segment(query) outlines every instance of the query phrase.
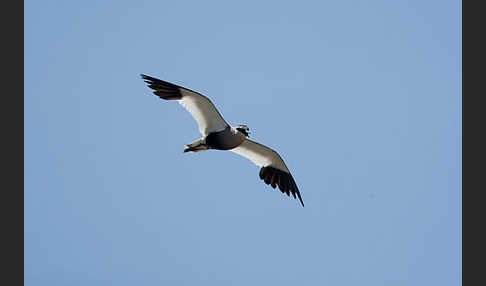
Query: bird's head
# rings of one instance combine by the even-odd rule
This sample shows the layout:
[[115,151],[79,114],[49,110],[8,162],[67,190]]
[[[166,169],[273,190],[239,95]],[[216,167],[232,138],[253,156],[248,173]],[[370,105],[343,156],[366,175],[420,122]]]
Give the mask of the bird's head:
[[247,137],[249,137],[249,130],[248,126],[244,125],[238,125],[236,128],[236,130],[240,132],[246,136]]

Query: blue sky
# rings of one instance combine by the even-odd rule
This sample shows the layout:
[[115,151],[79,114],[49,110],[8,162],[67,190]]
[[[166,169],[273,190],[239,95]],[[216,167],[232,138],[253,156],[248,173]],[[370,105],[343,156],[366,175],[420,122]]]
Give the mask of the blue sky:
[[[461,285],[462,275],[462,34],[461,1],[344,1],[97,1],[25,1],[24,45],[25,137],[24,285],[419,285]],[[248,124],[253,139],[278,150],[292,172],[301,191],[306,207],[264,184],[258,177],[259,168],[249,161],[230,152],[212,151],[183,155],[184,145],[200,137],[195,121],[176,102],[165,102],[154,96],[139,77],[142,72],[206,94],[230,124]]]

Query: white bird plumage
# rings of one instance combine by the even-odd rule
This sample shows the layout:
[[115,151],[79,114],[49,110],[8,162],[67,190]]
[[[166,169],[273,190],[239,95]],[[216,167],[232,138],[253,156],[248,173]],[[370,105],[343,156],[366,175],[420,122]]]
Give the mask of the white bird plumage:
[[277,152],[272,149],[254,141],[247,139],[238,146],[230,150],[235,153],[248,159],[258,166],[261,167],[272,166],[282,171],[290,173],[288,169],[283,160]]
[[178,100],[181,105],[191,114],[198,124],[199,130],[202,135],[205,136],[212,132],[217,132],[223,130],[229,126],[223,118],[212,102],[206,97],[198,93],[184,88],[180,88],[182,96],[182,99]]
[[271,185],[274,189],[278,186],[281,192],[288,195],[292,194],[294,198],[298,197],[303,207],[304,204],[297,186],[290,172],[285,163],[278,153],[272,149],[254,141],[247,139],[249,128],[245,125],[241,125],[237,127],[231,127],[224,119],[209,98],[199,93],[183,87],[142,74],[141,77],[148,83],[150,88],[155,90],[153,93],[163,99],[168,100],[177,100],[192,116],[196,121],[203,138],[196,141],[186,146],[185,152],[197,152],[210,149],[223,150],[229,150],[248,159],[261,168],[259,176],[265,183]]

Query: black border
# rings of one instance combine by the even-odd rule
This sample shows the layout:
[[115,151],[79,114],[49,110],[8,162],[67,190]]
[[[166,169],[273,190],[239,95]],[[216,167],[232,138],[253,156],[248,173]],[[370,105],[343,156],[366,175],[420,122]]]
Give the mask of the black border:
[[[486,186],[479,178],[484,177],[484,164],[485,160],[484,151],[486,145],[484,116],[486,107],[482,100],[485,96],[485,53],[486,49],[484,33],[484,10],[478,3],[475,8],[470,1],[462,4],[462,114],[462,190],[466,189],[466,192],[462,191],[462,247],[463,251],[462,264],[463,281],[470,285],[484,285],[484,246],[486,239],[484,232],[485,223],[481,215],[484,211],[484,200],[479,197],[485,194]],[[467,275],[463,276],[465,267]],[[466,236],[466,243],[463,242]]]
[[2,280],[5,284],[18,285],[24,281],[24,182],[23,174],[24,166],[24,77],[24,1],[11,1],[4,3],[0,25],[2,30],[2,56],[3,60],[2,71],[2,90],[0,119],[2,128],[1,133],[3,155],[2,162],[2,178],[6,179],[1,191],[2,197],[1,215],[4,227],[2,227],[2,256],[4,264],[2,274]]

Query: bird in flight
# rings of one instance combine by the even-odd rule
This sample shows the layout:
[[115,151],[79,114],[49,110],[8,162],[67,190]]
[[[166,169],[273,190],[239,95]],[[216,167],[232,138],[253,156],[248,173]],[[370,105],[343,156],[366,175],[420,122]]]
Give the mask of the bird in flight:
[[294,198],[298,197],[300,203],[304,206],[300,193],[295,181],[286,165],[278,153],[270,148],[248,139],[249,135],[249,128],[245,125],[232,126],[227,123],[213,104],[208,98],[201,94],[191,90],[147,75],[141,74],[142,79],[147,83],[149,88],[156,90],[152,93],[165,100],[177,100],[192,116],[197,122],[199,130],[203,137],[185,146],[184,152],[198,152],[206,150],[228,150],[247,158],[261,168],[259,174],[260,179],[275,189],[278,186],[281,192],[288,195],[292,194]]

